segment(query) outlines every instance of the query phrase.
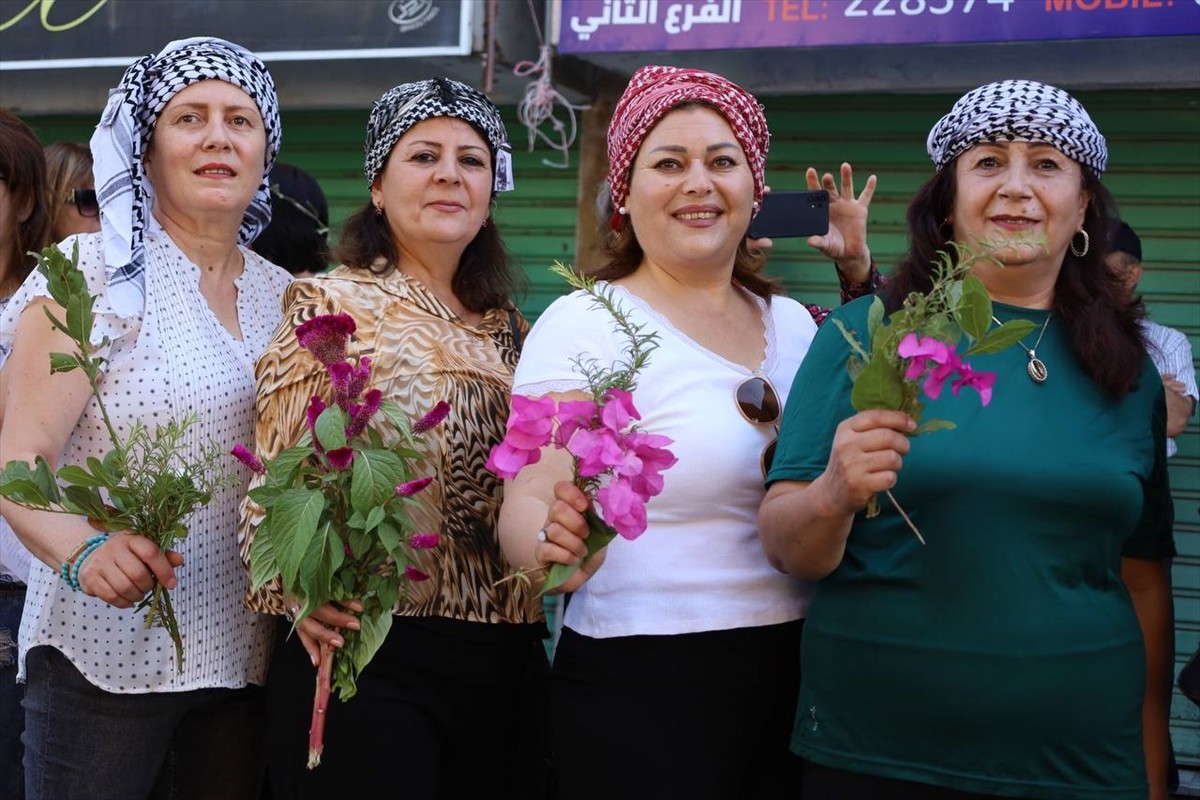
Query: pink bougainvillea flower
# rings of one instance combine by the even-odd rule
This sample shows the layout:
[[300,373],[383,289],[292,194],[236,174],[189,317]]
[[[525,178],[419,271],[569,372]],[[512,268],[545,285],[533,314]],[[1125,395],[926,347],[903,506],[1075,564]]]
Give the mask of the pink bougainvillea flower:
[[350,417],[350,422],[346,429],[346,435],[351,438],[360,435],[366,428],[370,420],[379,410],[382,400],[382,392],[378,389],[371,389],[366,392],[363,404],[351,404]]
[[557,416],[559,424],[554,433],[553,440],[556,447],[564,449],[577,429],[591,427],[596,423],[597,411],[597,404],[591,400],[565,400],[558,404]]
[[412,428],[412,434],[422,434],[442,423],[446,418],[450,411],[450,405],[445,401],[439,401],[434,408],[422,417]]
[[959,366],[959,376],[952,384],[952,391],[955,396],[959,395],[960,388],[969,387],[976,389],[980,397],[982,407],[989,405],[993,392],[993,386],[996,380],[996,373],[979,372],[972,370],[968,364],[964,362]]
[[624,538],[631,540],[638,538],[645,530],[647,526],[646,510],[644,501],[626,480],[618,478],[596,491],[596,501],[602,510],[605,522],[613,528]]
[[616,432],[606,427],[602,427],[593,430],[579,429],[571,439],[566,448],[578,461],[579,476],[587,478],[601,474],[616,465],[624,462],[626,455]]
[[905,380],[916,380],[925,372],[931,361],[935,364],[944,365],[949,361],[953,352],[946,343],[934,337],[919,337],[914,333],[908,333],[901,341],[896,352],[903,358],[910,359],[904,376]]
[[430,549],[436,547],[440,541],[440,536],[436,533],[428,533],[424,534],[413,534],[410,538],[410,545],[415,549]]
[[261,475],[266,473],[265,467],[257,456],[247,448],[241,444],[237,444],[232,449],[231,454],[254,472]]
[[352,465],[355,457],[355,451],[350,447],[341,447],[326,452],[325,455],[331,468],[341,471],[349,469]]
[[417,568],[411,565],[405,566],[405,577],[410,581],[415,583],[424,581],[428,579],[429,575]]
[[540,448],[525,449],[516,447],[509,443],[507,439],[492,447],[486,463],[486,468],[500,477],[506,479],[513,479],[526,465],[536,463],[540,460],[541,452]]
[[604,402],[600,412],[601,421],[604,426],[614,431],[622,431],[629,423],[631,419],[641,419],[640,415],[634,405],[632,395],[628,392],[618,388],[611,388],[604,394]]
[[356,330],[356,325],[353,318],[346,313],[332,315],[320,315],[304,322],[296,328],[296,334],[299,344],[310,351],[319,361],[327,366],[345,360],[347,343]]
[[552,398],[547,397],[533,398],[515,394],[511,401],[511,410],[506,425],[505,441],[515,448],[522,449],[535,449],[543,447],[550,442],[555,421],[556,403]]
[[397,486],[395,491],[398,496],[405,497],[413,496],[431,484],[433,480],[432,476],[406,482]]

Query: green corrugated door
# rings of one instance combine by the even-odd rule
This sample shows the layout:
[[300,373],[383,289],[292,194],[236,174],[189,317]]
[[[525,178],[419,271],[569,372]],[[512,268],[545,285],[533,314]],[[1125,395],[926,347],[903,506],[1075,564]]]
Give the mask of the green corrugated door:
[[[1200,353],[1200,97],[1194,92],[1081,92],[1077,94],[1109,141],[1110,157],[1105,183],[1121,205],[1122,216],[1142,237],[1145,272],[1140,285],[1152,318],[1188,334],[1194,354]],[[904,215],[910,197],[932,172],[923,144],[930,126],[954,103],[955,96],[866,95],[764,98],[773,138],[767,180],[775,190],[804,188],[804,167],[834,172],[843,160],[855,165],[857,186],[873,171],[880,183],[872,208],[869,240],[878,262],[886,268],[897,261],[906,246]],[[1179,451],[1169,464],[1176,514],[1176,538],[1179,554],[1173,570],[1176,619],[1176,670],[1200,644],[1200,432],[1194,420],[1178,441]],[[829,264],[798,240],[779,240],[771,270],[786,277],[793,294],[800,299],[826,304],[838,302]],[[1197,707],[1176,691],[1172,702],[1172,735],[1180,763],[1200,765],[1200,724]]]

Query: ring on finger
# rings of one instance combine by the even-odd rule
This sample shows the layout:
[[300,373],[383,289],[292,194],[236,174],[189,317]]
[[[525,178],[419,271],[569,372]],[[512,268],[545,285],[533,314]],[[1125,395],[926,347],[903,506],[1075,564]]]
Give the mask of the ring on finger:
[[537,532],[537,540],[543,543],[547,541],[547,532],[544,527]]

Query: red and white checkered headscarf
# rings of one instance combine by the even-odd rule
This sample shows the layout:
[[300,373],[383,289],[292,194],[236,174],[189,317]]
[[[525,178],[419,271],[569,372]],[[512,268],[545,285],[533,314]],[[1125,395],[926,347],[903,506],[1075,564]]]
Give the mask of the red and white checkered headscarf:
[[[764,191],[764,174],[769,145],[769,131],[762,107],[754,96],[738,85],[714,73],[668,66],[645,66],[635,72],[615,108],[608,132],[609,183],[614,207],[621,207],[628,197],[630,170],[637,153],[648,134],[664,115],[681,104],[697,102],[713,106],[725,117],[747,158],[754,180],[754,200],[760,205]],[[619,225],[619,217],[615,214],[611,222],[615,230]]]

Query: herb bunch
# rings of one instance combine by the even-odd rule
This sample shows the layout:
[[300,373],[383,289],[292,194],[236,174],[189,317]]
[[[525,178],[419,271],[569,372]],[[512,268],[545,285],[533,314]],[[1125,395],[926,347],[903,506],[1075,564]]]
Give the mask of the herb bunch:
[[[197,420],[195,413],[154,427],[153,433],[142,421],[135,421],[126,436],[119,433],[109,417],[100,388],[105,358],[93,355],[110,343],[106,337],[95,346],[91,343],[95,297],[89,293],[85,277],[78,267],[78,242],[69,258],[53,245],[37,254],[37,269],[46,279],[51,297],[66,313],[60,318],[48,308],[44,309],[53,327],[68,336],[77,347],[74,353],[50,353],[51,373],[64,373],[79,369],[85,373],[113,447],[100,459],[90,456],[84,465],[66,465],[53,472],[45,459],[38,455],[32,468],[26,461],[8,461],[0,475],[0,495],[25,508],[86,516],[93,528],[108,532],[127,531],[150,538],[164,552],[188,536],[186,517],[210,501],[215,490],[236,480],[222,468],[223,454],[219,445],[213,441],[195,450],[187,445],[188,430]],[[151,591],[134,610],[146,610],[145,626],[164,626],[173,641],[177,670],[183,670],[183,642],[168,590],[156,579]]]

